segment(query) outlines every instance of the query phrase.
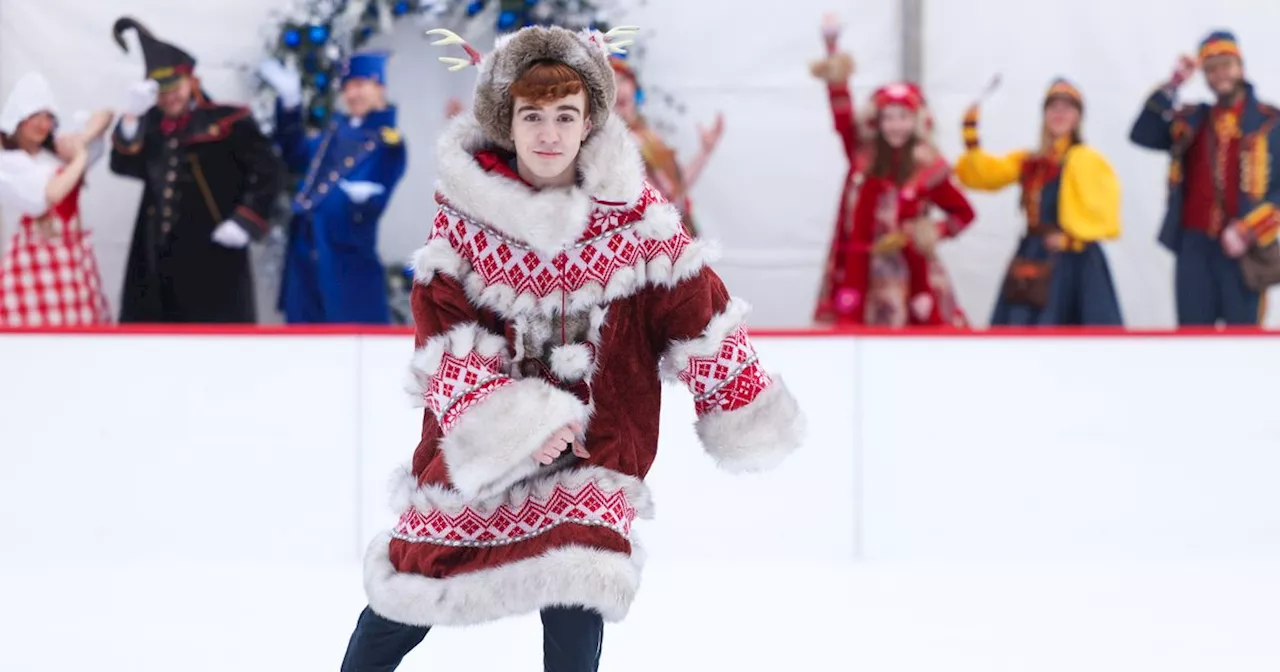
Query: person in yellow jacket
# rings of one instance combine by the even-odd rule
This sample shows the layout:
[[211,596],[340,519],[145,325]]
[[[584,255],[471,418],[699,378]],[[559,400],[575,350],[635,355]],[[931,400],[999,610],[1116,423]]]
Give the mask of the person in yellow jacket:
[[1123,318],[1101,241],[1118,239],[1121,229],[1121,188],[1114,169],[1103,155],[1083,142],[1080,127],[1084,106],[1080,89],[1061,77],[1052,83],[1044,99],[1042,141],[1037,151],[1020,150],[999,157],[981,148],[978,131],[979,106],[971,106],[964,116],[963,134],[966,148],[954,170],[962,185],[978,191],[997,191],[1016,183],[1022,188],[1021,205],[1028,226],[1009,267],[990,322],[994,326],[1061,325],[1089,325],[1122,326]]

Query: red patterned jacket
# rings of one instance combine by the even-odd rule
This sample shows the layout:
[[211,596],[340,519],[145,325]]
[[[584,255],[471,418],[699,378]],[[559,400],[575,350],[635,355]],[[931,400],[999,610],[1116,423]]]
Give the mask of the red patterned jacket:
[[[651,516],[650,494],[643,480],[656,457],[663,380],[683,383],[695,395],[698,437],[719,465],[729,471],[755,471],[776,465],[800,443],[804,418],[782,381],[762,368],[744,329],[747,304],[732,297],[709,266],[714,246],[685,234],[676,209],[645,181],[644,165],[624,125],[613,118],[588,139],[579,157],[580,186],[536,192],[496,159],[473,118],[457,119],[440,142],[438,209],[428,242],[416,257],[416,280],[412,295],[418,349],[413,362],[413,394],[426,405],[421,440],[395,497],[399,524],[372,543],[366,561],[366,589],[372,610],[396,621],[426,625],[464,625],[536,611],[550,605],[582,605],[615,622],[624,618],[638,586],[642,557],[630,532],[633,520]],[[576,422],[585,425],[586,461],[569,453],[547,468],[531,457],[557,428]]]

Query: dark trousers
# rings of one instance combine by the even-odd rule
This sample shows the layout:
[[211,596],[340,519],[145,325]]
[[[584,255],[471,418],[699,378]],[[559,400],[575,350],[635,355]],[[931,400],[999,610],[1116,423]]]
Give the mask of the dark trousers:
[[1175,291],[1179,325],[1214,326],[1220,321],[1228,325],[1257,325],[1261,322],[1260,307],[1260,294],[1252,290],[1245,284],[1239,261],[1226,256],[1218,240],[1198,231],[1187,230],[1182,232],[1179,248],[1176,256],[1175,279]]
[[[603,626],[602,616],[597,612],[578,607],[550,607],[541,611],[543,629],[544,672],[597,672],[601,653]],[[422,642],[430,628],[396,623],[378,615],[366,606],[360,616],[348,646],[340,672],[393,672],[409,652]]]

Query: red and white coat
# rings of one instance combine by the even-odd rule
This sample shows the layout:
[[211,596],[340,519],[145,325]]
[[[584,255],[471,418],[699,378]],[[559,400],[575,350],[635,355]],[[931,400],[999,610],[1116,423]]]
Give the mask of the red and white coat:
[[[46,148],[33,155],[17,149],[0,151],[0,209],[5,213],[3,230],[8,237],[0,264],[0,327],[53,327],[106,324],[111,318],[91,240],[91,232],[82,226],[79,199],[83,180],[58,203],[50,206],[45,196],[47,185],[64,167],[63,161]],[[93,146],[91,162],[101,158],[104,152],[103,141],[98,139]]]
[[[757,471],[778,465],[802,440],[804,417],[780,377],[765,372],[745,331],[746,303],[731,296],[709,265],[715,248],[684,233],[677,211],[646,181],[641,157],[622,122],[612,118],[585,142],[579,158],[579,187],[534,191],[492,151],[471,116],[456,119],[439,143],[439,207],[428,242],[416,256],[416,280],[412,293],[417,349],[411,367],[413,396],[426,407],[420,444],[396,486],[393,507],[400,517],[395,529],[373,541],[366,558],[365,588],[372,610],[395,621],[424,625],[470,625],[558,605],[582,605],[615,622],[625,617],[639,584],[643,555],[630,530],[635,519],[652,517],[651,494],[643,481],[656,457],[663,382],[681,383],[692,392],[697,412],[696,433],[717,465],[731,472]],[[532,456],[558,427],[582,422],[589,460],[567,453],[552,466],[539,466]]]

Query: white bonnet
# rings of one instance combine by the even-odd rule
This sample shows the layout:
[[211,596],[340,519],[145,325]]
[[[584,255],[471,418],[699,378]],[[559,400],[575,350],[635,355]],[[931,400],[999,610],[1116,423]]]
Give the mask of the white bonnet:
[[9,135],[13,134],[20,123],[32,115],[42,111],[47,111],[57,116],[56,105],[51,88],[47,80],[40,73],[29,72],[18,81],[9,95],[0,113],[0,132]]

